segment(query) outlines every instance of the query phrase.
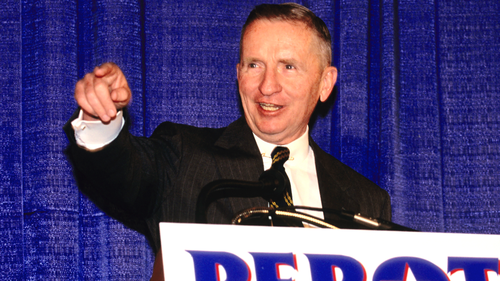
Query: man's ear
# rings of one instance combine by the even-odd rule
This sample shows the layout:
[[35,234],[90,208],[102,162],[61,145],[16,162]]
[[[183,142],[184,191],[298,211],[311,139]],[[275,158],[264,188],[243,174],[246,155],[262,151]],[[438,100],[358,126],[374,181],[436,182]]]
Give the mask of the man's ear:
[[337,70],[335,67],[331,66],[326,68],[323,72],[321,84],[320,97],[320,101],[322,102],[326,101],[332,92],[337,79]]

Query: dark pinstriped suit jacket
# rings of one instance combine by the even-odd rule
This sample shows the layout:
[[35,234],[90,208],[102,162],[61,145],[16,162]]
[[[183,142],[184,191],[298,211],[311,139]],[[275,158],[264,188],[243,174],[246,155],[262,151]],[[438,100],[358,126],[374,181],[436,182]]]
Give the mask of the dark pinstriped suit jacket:
[[[132,137],[125,128],[116,140],[98,152],[87,152],[76,145],[73,131],[69,123],[64,127],[70,142],[66,152],[73,167],[78,186],[98,207],[127,226],[146,235],[154,251],[160,248],[158,223],[162,221],[175,222],[194,222],[196,200],[201,188],[211,181],[218,179],[234,179],[252,181],[257,181],[263,170],[262,159],[251,131],[243,117],[224,128],[219,129],[199,128],[166,122],[161,124],[150,138]],[[390,200],[388,194],[372,182],[320,149],[311,139],[310,144],[314,151],[322,204],[324,208],[345,209],[373,217],[390,220],[391,216]],[[267,202],[261,198],[233,198],[219,200],[211,205],[208,212],[208,221],[212,223],[229,223],[234,214],[244,209],[257,206],[267,206]],[[324,214],[327,221],[331,218],[331,214]]]

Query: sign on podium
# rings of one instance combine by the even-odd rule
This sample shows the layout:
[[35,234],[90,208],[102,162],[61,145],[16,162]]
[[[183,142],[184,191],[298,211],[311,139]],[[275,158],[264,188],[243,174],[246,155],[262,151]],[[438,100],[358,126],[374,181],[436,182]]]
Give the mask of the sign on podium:
[[499,281],[500,235],[436,233],[363,230],[345,230],[229,225],[162,223],[160,225],[165,280],[228,281],[272,281],[285,280],[308,281],[360,281],[369,280],[380,281],[384,280],[453,281]]

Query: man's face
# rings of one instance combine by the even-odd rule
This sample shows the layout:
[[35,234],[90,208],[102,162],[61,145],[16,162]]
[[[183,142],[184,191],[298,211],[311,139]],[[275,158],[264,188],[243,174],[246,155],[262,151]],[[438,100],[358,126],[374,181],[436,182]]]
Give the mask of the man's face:
[[246,120],[253,132],[263,140],[276,144],[287,144],[301,136],[305,131],[311,115],[318,100],[325,101],[331,93],[336,80],[337,73],[334,67],[326,66],[320,54],[319,39],[305,24],[282,21],[257,20],[248,26],[243,38],[240,62],[237,67],[237,74],[240,94]]

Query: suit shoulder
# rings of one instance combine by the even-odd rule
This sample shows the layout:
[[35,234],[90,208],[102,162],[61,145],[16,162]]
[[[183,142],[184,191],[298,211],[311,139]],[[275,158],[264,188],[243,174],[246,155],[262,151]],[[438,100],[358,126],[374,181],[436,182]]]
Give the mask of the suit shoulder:
[[215,128],[197,127],[189,125],[173,123],[174,122],[163,122],[156,128],[151,137],[152,138],[177,138],[194,143],[202,144],[203,143],[214,143],[221,135],[225,128]]

